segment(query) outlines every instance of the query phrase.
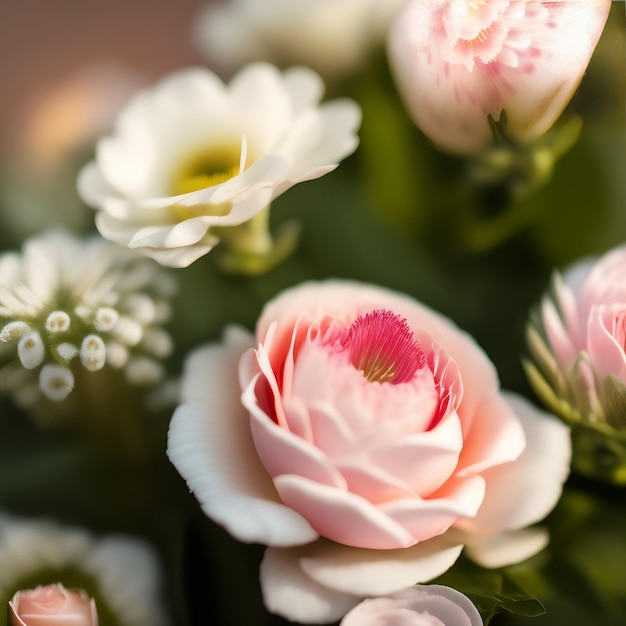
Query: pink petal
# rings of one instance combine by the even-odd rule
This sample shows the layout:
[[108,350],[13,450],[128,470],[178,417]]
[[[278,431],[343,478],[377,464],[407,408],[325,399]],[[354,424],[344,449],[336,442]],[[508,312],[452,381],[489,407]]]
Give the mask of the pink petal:
[[[464,444],[459,465],[458,476],[462,477],[470,475],[515,459],[521,454],[525,446],[525,438],[524,431],[515,412],[501,394],[484,395],[481,402],[473,408],[476,412],[470,426],[464,433]],[[463,419],[464,403],[459,408],[463,425],[471,420]]]
[[385,513],[413,535],[416,541],[425,541],[431,538],[442,534],[461,517],[473,517],[481,506],[485,491],[485,483],[481,476],[475,476],[462,481],[450,481],[444,486],[445,495],[436,494],[430,499],[423,500],[416,498],[397,500],[380,505],[379,509]]
[[588,320],[587,341],[587,350],[596,375],[599,380],[603,380],[610,374],[621,377],[626,367],[626,356],[624,344],[616,334],[615,324],[623,324],[623,315],[626,308],[625,303],[618,303],[613,305],[599,306],[593,307]]
[[486,492],[484,501],[475,518],[458,523],[459,528],[480,534],[523,528],[544,518],[554,507],[561,495],[564,483],[569,473],[571,450],[569,430],[563,423],[548,413],[539,410],[523,398],[514,394],[507,394],[508,401],[523,424],[527,442],[524,452],[514,461],[486,470],[482,475],[486,481]]
[[400,479],[412,488],[417,496],[426,498],[440,487],[452,474],[456,467],[463,444],[460,424],[457,415],[452,415],[441,422],[432,430],[398,438],[397,442],[385,442],[369,451],[372,463]]
[[348,491],[363,498],[376,505],[400,498],[414,498],[416,493],[404,482],[373,465],[366,465],[360,466],[337,463],[336,466],[346,481]]
[[438,624],[452,626],[482,626],[483,621],[477,609],[467,597],[454,589],[439,585],[414,585],[389,596],[365,600],[347,614],[341,622],[340,626],[431,626]]
[[541,317],[548,342],[550,347],[561,367],[568,368],[575,360],[582,346],[574,345],[568,329],[566,329],[560,315],[555,306],[554,302],[548,297],[544,296],[541,305]]
[[581,80],[605,25],[611,5],[611,0],[586,0],[559,3],[543,2],[549,14],[544,23],[550,21],[556,24],[556,28],[548,29],[543,25],[534,38],[543,50],[543,56],[537,61],[535,71],[515,73],[515,93],[503,103],[507,111],[511,136],[525,140],[538,137],[551,127],[568,103]]
[[249,432],[249,417],[240,403],[236,374],[238,357],[251,345],[251,336],[239,330],[230,330],[226,335],[224,344],[210,345],[192,352],[186,363],[183,402],[173,415],[168,435],[168,455],[198,499],[205,513],[242,541],[284,546],[310,542],[317,536],[308,523],[294,511],[281,504],[269,477],[258,460]]
[[311,422],[313,440],[317,448],[322,451],[331,458],[336,458],[348,452],[352,447],[355,437],[342,415],[338,412],[337,408],[330,403],[317,403],[308,409]]
[[269,475],[275,477],[282,474],[297,474],[323,484],[345,488],[345,482],[339,473],[335,469],[324,454],[312,445],[275,423],[258,405],[251,385],[244,392],[241,400],[250,413],[250,428],[257,453]]
[[410,546],[416,543],[416,539],[387,515],[361,497],[344,490],[314,482],[299,475],[281,475],[274,478],[274,483],[283,502],[303,516],[320,535],[346,545],[364,547],[372,549],[390,549]]

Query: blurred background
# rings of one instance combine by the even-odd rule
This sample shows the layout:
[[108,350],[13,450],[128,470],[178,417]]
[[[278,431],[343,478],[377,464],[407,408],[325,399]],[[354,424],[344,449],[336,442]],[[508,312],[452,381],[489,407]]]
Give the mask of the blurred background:
[[5,159],[25,148],[45,102],[60,97],[60,89],[88,71],[118,72],[129,81],[151,83],[165,73],[200,61],[189,37],[192,23],[199,8],[207,4],[206,0],[109,0],[105,3],[94,0],[3,0],[0,5],[0,152]]

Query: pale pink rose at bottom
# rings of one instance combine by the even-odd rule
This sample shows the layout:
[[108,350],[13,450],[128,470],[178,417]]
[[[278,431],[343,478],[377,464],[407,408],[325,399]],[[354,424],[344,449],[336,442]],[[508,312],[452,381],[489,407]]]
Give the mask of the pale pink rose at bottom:
[[197,497],[205,513],[239,540],[269,545],[261,567],[261,584],[267,608],[296,622],[317,623],[337,621],[363,598],[390,594],[416,583],[434,579],[454,563],[465,545],[471,559],[492,567],[521,561],[545,546],[545,532],[527,527],[541,520],[557,502],[570,466],[569,429],[519,397],[501,393],[495,369],[476,343],[447,319],[409,297],[388,290],[347,281],[308,283],[286,291],[265,306],[253,337],[243,330],[229,329],[223,343],[200,347],[188,358],[183,379],[182,402],[173,416],[168,439],[169,457]]
[[439,585],[416,585],[386,597],[365,600],[349,612],[341,622],[340,626],[482,626],[483,622],[479,612],[470,600],[464,595],[452,588]]
[[94,600],[89,598],[83,591],[75,591],[66,589],[61,583],[47,586],[39,586],[35,589],[18,591],[9,602],[9,610],[11,626],[71,626],[98,626],[98,617]]

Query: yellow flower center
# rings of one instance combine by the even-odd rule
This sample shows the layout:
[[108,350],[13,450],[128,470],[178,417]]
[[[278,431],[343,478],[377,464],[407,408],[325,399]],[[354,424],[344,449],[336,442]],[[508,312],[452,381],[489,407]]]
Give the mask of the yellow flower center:
[[[172,180],[169,192],[173,195],[180,195],[216,186],[234,178],[240,174],[254,160],[248,158],[247,143],[244,135],[240,145],[233,142],[218,146],[214,146],[209,150],[196,153],[181,164]],[[200,204],[193,206],[175,205],[174,210],[175,218],[180,221],[202,216],[225,216],[231,211],[231,203],[225,202],[218,204]]]
[[239,147],[227,146],[220,149],[213,149],[208,152],[196,154],[182,164],[171,183],[171,195],[178,195],[188,193],[221,184],[237,176],[240,172],[240,164],[241,154]]

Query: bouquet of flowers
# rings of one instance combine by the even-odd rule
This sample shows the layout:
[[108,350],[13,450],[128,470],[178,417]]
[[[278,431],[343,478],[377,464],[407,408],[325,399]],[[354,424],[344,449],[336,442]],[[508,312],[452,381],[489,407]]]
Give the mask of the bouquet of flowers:
[[319,624],[409,626],[541,625],[622,624],[626,615],[626,250],[625,12],[623,3],[598,0],[231,0],[205,4],[185,36],[197,46],[199,61],[147,84],[121,72],[87,71],[42,106],[29,159],[5,159],[0,168],[0,394],[3,434],[0,446],[0,594],[7,608],[0,625],[154,626]]

